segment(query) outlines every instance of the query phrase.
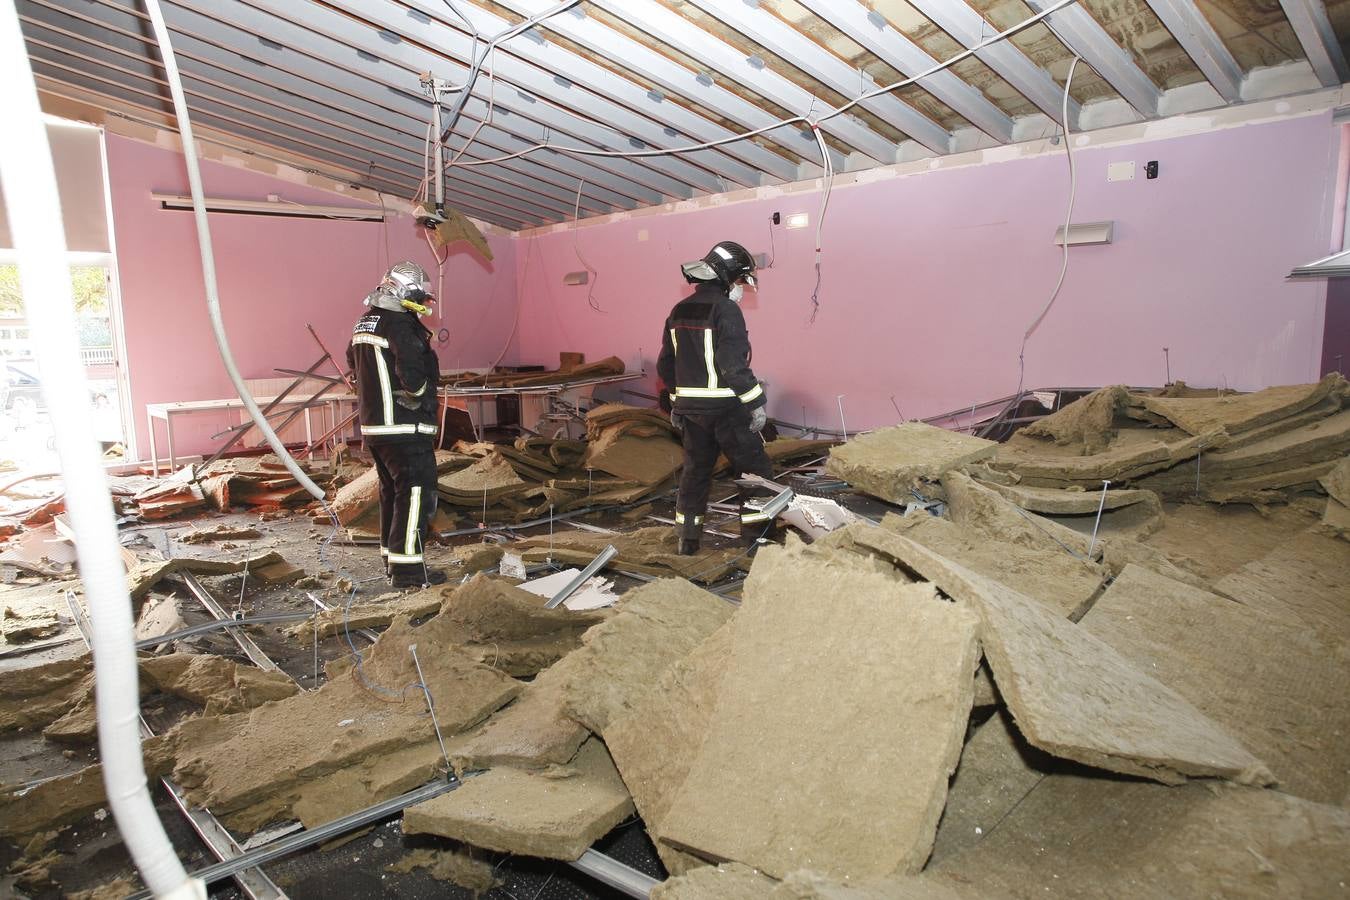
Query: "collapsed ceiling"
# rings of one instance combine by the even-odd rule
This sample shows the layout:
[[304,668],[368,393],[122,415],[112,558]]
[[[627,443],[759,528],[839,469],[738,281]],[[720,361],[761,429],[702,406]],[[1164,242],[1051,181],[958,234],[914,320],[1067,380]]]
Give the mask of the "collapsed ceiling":
[[[426,72],[450,85],[442,100],[447,122],[476,57],[483,65],[447,140],[446,201],[471,216],[512,230],[820,174],[824,145],[832,168],[853,170],[1053,134],[1059,124],[1070,61],[1080,55],[1067,102],[1071,129],[1178,112],[1168,94],[1185,90],[1187,109],[1215,107],[1270,95],[1252,84],[1274,66],[1302,66],[1308,87],[1349,81],[1350,0],[745,0],[359,0],[165,0],[164,7],[195,122],[246,151],[308,165],[343,181],[411,199],[424,185],[432,104],[419,79]],[[31,59],[42,92],[153,125],[172,124],[168,87],[143,4],[137,0],[17,0]],[[488,52],[491,38],[545,13],[543,20]],[[949,66],[892,91],[877,91],[963,55]],[[1001,41],[985,41],[1050,9],[1045,18]],[[1086,111],[1110,103],[1114,119],[1092,118]],[[656,155],[652,151],[711,144],[697,150]],[[841,115],[824,116],[863,96]]]

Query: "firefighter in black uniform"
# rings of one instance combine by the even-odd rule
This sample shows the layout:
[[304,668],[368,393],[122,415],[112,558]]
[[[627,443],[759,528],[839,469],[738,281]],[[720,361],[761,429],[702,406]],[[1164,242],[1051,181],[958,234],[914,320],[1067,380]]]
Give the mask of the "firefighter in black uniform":
[[[720,453],[725,454],[736,477],[747,472],[771,478],[773,470],[760,434],[767,422],[765,392],[750,367],[750,343],[739,301],[746,286],[755,287],[754,258],[738,243],[723,240],[701,260],[682,265],[683,274],[696,290],[673,308],[665,324],[657,371],[669,394],[672,423],[683,432],[684,462],[676,503],[676,519],[680,532],[680,554],[698,553],[714,467]],[[745,505],[746,498],[764,491],[741,490],[741,536],[748,544],[774,536],[774,520]]]
[[381,533],[380,550],[394,587],[414,587],[445,582],[445,573],[426,568],[424,550],[437,500],[435,449],[439,361],[431,346],[431,333],[418,318],[430,313],[429,304],[435,302],[428,276],[422,267],[406,260],[391,267],[378,287],[364,300],[369,309],[356,323],[346,357],[355,378],[359,403],[360,432],[377,468],[380,488]]

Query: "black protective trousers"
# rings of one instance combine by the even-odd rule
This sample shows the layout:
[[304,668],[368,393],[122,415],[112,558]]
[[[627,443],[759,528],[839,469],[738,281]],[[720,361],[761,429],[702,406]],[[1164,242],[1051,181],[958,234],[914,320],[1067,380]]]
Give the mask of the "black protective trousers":
[[[760,434],[750,430],[751,413],[742,406],[721,413],[682,416],[684,460],[676,501],[676,520],[682,527],[681,536],[689,540],[697,540],[701,532],[718,455],[725,454],[730,464],[731,477],[736,478],[745,472],[772,478],[772,466]],[[745,500],[752,496],[763,495],[768,491],[740,489],[741,537],[752,538],[767,532],[773,523],[745,506]]]
[[424,569],[424,548],[437,502],[436,466],[433,440],[429,439],[373,444],[370,449],[379,478],[381,523],[381,550],[391,574],[414,574],[421,577]]

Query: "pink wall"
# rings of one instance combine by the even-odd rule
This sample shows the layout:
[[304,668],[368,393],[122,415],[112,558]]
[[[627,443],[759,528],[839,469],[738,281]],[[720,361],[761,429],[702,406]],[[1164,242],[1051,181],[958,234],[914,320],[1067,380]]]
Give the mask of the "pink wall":
[[[520,356],[545,361],[564,349],[633,359],[640,345],[650,370],[666,312],[686,291],[677,263],[700,256],[718,239],[737,239],[753,252],[770,251],[770,214],[807,212],[810,229],[773,228],[776,264],[762,273],[760,296],[744,303],[755,352],[754,369],[770,386],[770,413],[784,420],[838,425],[836,395],[843,394],[849,430],[895,422],[892,394],[907,417],[921,417],[1013,393],[1018,383],[1018,348],[1024,330],[1046,301],[1058,272],[1060,250],[1051,241],[1063,218],[1067,191],[1065,159],[1059,155],[919,174],[865,185],[836,186],[825,223],[820,315],[809,325],[813,241],[820,194],[813,192],[617,222],[523,240],[515,257],[521,294]],[[1067,280],[1056,304],[1027,347],[1025,386],[1157,385],[1164,380],[1162,347],[1170,347],[1172,377],[1193,383],[1246,389],[1317,379],[1322,347],[1326,284],[1286,282],[1291,267],[1323,255],[1330,244],[1339,137],[1327,114],[1131,145],[1078,151],[1077,222],[1115,220],[1114,244],[1073,248]],[[564,273],[581,269],[573,241],[599,271],[593,297],[604,313],[589,308],[586,287],[563,286]],[[1135,160],[1138,180],[1107,183],[1108,162]],[[1145,181],[1143,165],[1158,159],[1161,177]]]
[[[389,260],[413,259],[435,272],[430,253],[408,217],[391,218],[387,232],[390,255],[386,258],[383,229],[375,223],[215,214],[210,217],[223,318],[237,365],[245,378],[276,378],[275,367],[305,369],[322,353],[304,327],[311,323],[329,349],[341,357],[365,295],[378,282]],[[214,343],[207,314],[195,228],[191,212],[161,210],[150,192],[188,193],[182,155],[109,133],[107,151],[122,306],[128,353],[132,411],[141,458],[148,456],[145,416],[146,403],[235,396]],[[496,259],[490,264],[462,248],[445,265],[443,312],[451,340],[438,346],[444,368],[488,365],[507,347],[505,362],[515,362],[515,241],[508,236],[489,239]],[[289,201],[356,206],[349,198],[207,161],[203,166],[204,189],[210,197],[261,200],[274,193]],[[209,436],[222,428],[221,421],[199,414],[174,422],[180,452],[211,452],[220,443]],[[442,326],[432,316],[427,322],[434,332]]]

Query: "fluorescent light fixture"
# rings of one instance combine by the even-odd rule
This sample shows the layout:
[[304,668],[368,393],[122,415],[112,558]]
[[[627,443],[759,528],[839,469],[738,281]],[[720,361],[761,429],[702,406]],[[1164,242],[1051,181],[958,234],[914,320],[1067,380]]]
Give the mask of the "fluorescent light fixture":
[[[213,212],[307,218],[341,219],[356,221],[383,221],[384,213],[378,209],[303,204],[287,201],[260,201],[205,198],[207,212]],[[192,210],[192,197],[152,192],[151,198],[160,203],[162,209]]]
[[[1074,223],[1069,228],[1069,241],[1069,246],[1099,244],[1108,244],[1112,242],[1113,236],[1113,221],[1091,223]],[[1056,230],[1053,243],[1060,246],[1064,245],[1064,226],[1060,226]]]
[[1317,279],[1350,276],[1350,250],[1344,250],[1323,258],[1298,267],[1292,270],[1287,278],[1294,279]]
[[796,213],[788,216],[786,220],[786,227],[791,228],[803,228],[808,226],[809,222],[809,217],[807,213]]

